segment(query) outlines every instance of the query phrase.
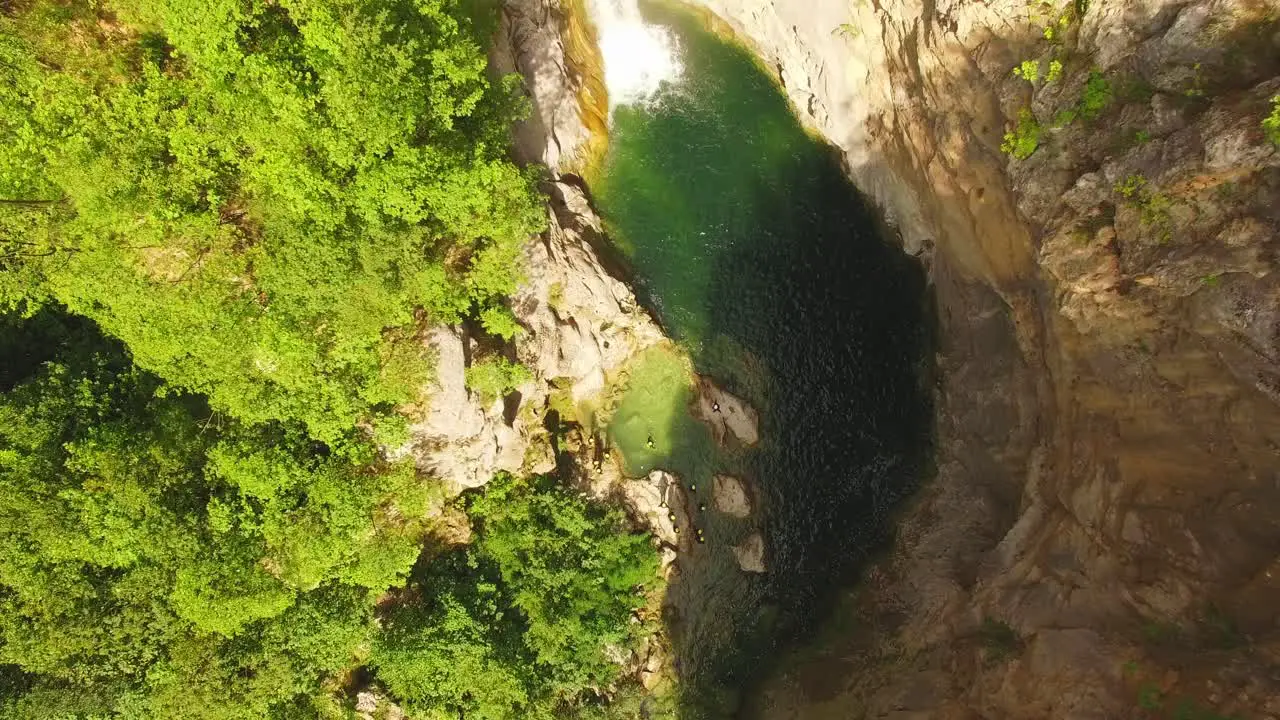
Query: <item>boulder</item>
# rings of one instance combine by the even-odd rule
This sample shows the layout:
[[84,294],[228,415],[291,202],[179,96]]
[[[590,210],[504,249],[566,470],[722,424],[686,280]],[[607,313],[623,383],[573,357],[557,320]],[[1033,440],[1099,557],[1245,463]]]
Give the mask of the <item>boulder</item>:
[[[679,478],[673,474],[660,470],[652,470],[647,477],[628,480],[623,483],[622,489],[623,495],[633,514],[648,526],[658,540],[665,544],[675,546],[679,538],[674,527],[683,520],[683,504]],[[674,523],[670,518],[672,512],[678,517]]]
[[756,573],[763,573],[767,571],[764,560],[765,548],[763,537],[759,532],[755,532],[741,543],[732,547],[740,569],[745,572]]
[[412,456],[421,472],[445,481],[456,492],[484,485],[499,471],[516,472],[521,471],[529,445],[529,435],[519,417],[509,425],[506,421],[502,399],[487,404],[468,390],[465,383],[466,351],[460,331],[441,326],[430,330],[425,341],[436,358],[434,377],[425,393],[428,407],[424,418],[410,426],[411,440],[407,445],[390,454],[394,457]]
[[369,691],[362,691],[357,694],[356,715],[361,720],[403,720],[406,716],[402,708],[390,701],[390,699],[375,692]]
[[731,436],[739,444],[748,446],[755,445],[759,440],[759,417],[757,411],[744,401],[719,388],[712,379],[706,376],[700,376],[698,380],[697,395],[693,409],[694,416],[709,425],[717,443],[724,447]]
[[713,496],[716,510],[736,518],[745,518],[749,516],[752,510],[750,498],[745,485],[740,479],[724,475],[716,475],[713,480]]

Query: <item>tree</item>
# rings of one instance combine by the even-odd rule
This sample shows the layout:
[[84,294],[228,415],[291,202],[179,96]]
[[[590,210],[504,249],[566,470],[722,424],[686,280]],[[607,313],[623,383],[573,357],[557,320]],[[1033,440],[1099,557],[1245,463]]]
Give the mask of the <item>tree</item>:
[[480,395],[486,402],[490,402],[507,394],[523,383],[531,379],[528,369],[522,365],[511,362],[501,357],[494,356],[478,360],[465,371],[465,379],[467,386]]
[[[424,324],[468,322],[506,340],[520,332],[507,298],[519,280],[522,243],[545,222],[530,172],[508,161],[509,124],[522,110],[510,81],[490,82],[482,41],[491,35],[496,7],[486,0],[25,0],[0,11],[0,717],[233,719],[340,717],[339,678],[368,660],[388,686],[424,713],[465,709],[471,717],[558,718],[592,704],[621,671],[609,655],[635,645],[643,629],[629,619],[657,565],[646,539],[628,534],[620,518],[560,491],[548,480],[502,479],[475,504],[480,544],[421,567],[403,590],[427,529],[429,485],[407,463],[387,461],[378,448],[405,424],[396,407],[416,398],[431,369],[420,339]],[[477,391],[498,396],[526,377],[517,365],[481,362],[468,375]],[[374,612],[396,598],[381,632]],[[558,569],[550,552],[574,564]]]
[[590,504],[556,485],[554,478],[517,479],[501,475],[475,497],[470,510],[479,527],[473,547],[417,571],[409,591],[386,619],[386,632],[377,639],[370,659],[378,678],[399,698],[432,717],[454,717],[459,713],[488,720],[570,717],[598,699],[594,694],[618,682],[623,668],[612,658],[635,647],[647,628],[632,622],[632,614],[645,602],[640,588],[657,577],[657,556],[646,537],[627,532],[620,513]]
[[567,695],[610,684],[618,678],[620,668],[606,656],[605,648],[628,649],[636,639],[630,618],[640,601],[636,589],[653,581],[657,574],[657,556],[646,537],[625,532],[625,521],[619,512],[592,505],[556,486],[554,478],[537,478],[526,482],[503,476],[490,484],[471,506],[472,515],[481,523],[481,535],[475,546],[478,557],[493,564],[511,593],[512,602],[529,624],[524,639],[541,664],[551,669],[550,680],[557,693]]
[[0,208],[0,300],[7,307],[55,299],[126,342],[138,365],[187,390],[208,395],[214,407],[248,422],[299,421],[318,439],[332,442],[363,419],[390,418],[394,406],[414,399],[429,367],[414,329],[426,318],[450,324],[470,315],[492,317],[519,277],[520,246],[543,222],[531,176],[506,159],[509,121],[521,110],[506,83],[489,83],[482,43],[492,12],[474,15],[455,0],[294,0],[289,2],[161,0],[100,4],[33,1],[12,17],[0,17],[0,194],[11,202]]
[[47,310],[24,322],[6,319],[3,347],[24,360],[5,377],[0,403],[0,663],[21,668],[26,685],[10,707],[17,717],[57,716],[57,712],[165,717],[262,717],[318,689],[322,678],[345,667],[372,630],[373,598],[401,581],[417,556],[426,493],[411,469],[327,452],[297,427],[278,425],[250,427],[212,416],[201,398],[176,392],[132,365],[121,347],[95,333],[92,324]]
[[511,610],[511,601],[490,568],[479,568],[467,552],[455,552],[431,564],[415,577],[414,593],[388,615],[383,632],[376,639],[371,659],[378,678],[398,698],[429,717],[464,717],[491,720],[547,717],[536,659],[523,644],[521,619]]

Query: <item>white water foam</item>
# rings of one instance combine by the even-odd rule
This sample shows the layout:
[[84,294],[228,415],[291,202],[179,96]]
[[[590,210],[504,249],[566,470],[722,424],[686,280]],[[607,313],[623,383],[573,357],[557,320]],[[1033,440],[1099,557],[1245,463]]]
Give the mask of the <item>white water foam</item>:
[[589,7],[597,32],[604,65],[606,87],[608,91],[611,111],[618,106],[644,103],[656,93],[664,82],[676,82],[683,71],[677,41],[667,29],[645,23],[639,9],[638,0],[590,0]]

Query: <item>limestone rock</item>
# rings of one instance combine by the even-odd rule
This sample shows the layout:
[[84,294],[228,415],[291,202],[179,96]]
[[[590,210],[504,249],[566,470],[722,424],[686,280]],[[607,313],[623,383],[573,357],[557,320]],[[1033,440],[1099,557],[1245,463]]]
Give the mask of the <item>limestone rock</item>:
[[531,100],[531,116],[515,126],[515,142],[518,157],[525,163],[541,163],[556,171],[576,159],[589,139],[589,132],[580,119],[577,83],[566,70],[565,50],[561,35],[564,13],[558,0],[505,0],[499,29],[490,53],[491,68],[498,76],[519,72],[524,82],[525,93]]
[[486,484],[497,471],[542,473],[554,469],[554,457],[541,424],[552,382],[567,384],[575,401],[586,401],[604,389],[606,375],[624,365],[634,354],[665,339],[655,322],[636,302],[631,289],[610,274],[597,255],[593,245],[604,242],[600,221],[580,188],[570,183],[552,183],[549,231],[526,244],[527,280],[513,296],[513,311],[526,332],[516,338],[516,355],[532,372],[535,378],[515,391],[510,409],[502,399],[484,405],[464,384],[468,350],[461,332],[445,327],[434,328],[425,339],[436,357],[435,378],[427,393],[426,417],[411,426],[411,443],[393,455],[412,454],[423,473],[446,480],[455,492]]
[[369,691],[362,691],[357,694],[356,710],[357,716],[361,720],[404,720],[406,716],[403,710],[388,698],[378,693]]
[[517,342],[518,356],[542,378],[568,381],[574,400],[586,399],[604,390],[606,374],[622,366],[632,355],[664,339],[651,317],[637,305],[632,290],[605,269],[593,247],[605,242],[600,221],[579,186],[565,182],[551,183],[550,227],[542,241],[526,246],[527,280],[513,298],[513,311],[527,331]]
[[697,395],[693,409],[693,415],[710,426],[716,442],[721,445],[725,445],[727,438],[732,437],[740,444],[748,446],[755,445],[759,440],[759,418],[756,410],[740,399],[719,388],[712,379],[706,376],[700,376],[698,380]]
[[456,491],[485,485],[498,471],[516,472],[521,469],[529,443],[522,420],[507,424],[501,399],[486,405],[467,389],[465,382],[466,354],[463,337],[457,330],[439,326],[429,332],[426,341],[436,358],[433,381],[426,394],[428,406],[425,418],[410,427],[411,443],[396,454],[412,454],[421,472],[446,481]]
[[[676,546],[679,539],[674,527],[684,520],[683,500],[679,480],[675,475],[661,470],[652,470],[647,477],[624,481],[622,489],[624,497],[633,514],[641,518],[659,540],[666,545]],[[676,520],[672,521],[670,516],[676,513]]]
[[765,548],[764,539],[758,531],[750,535],[741,543],[732,547],[737,562],[742,571],[752,573],[766,573],[766,568],[764,560]]
[[745,484],[740,479],[725,475],[716,475],[713,479],[713,496],[716,510],[736,518],[747,518],[752,512],[751,502]]

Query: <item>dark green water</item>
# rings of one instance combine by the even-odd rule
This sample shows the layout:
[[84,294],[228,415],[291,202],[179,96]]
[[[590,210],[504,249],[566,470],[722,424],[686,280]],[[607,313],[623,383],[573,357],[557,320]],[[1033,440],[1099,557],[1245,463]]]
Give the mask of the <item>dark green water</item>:
[[[795,637],[820,616],[824,601],[886,537],[889,512],[916,487],[928,464],[931,411],[924,379],[929,346],[925,284],[918,264],[884,239],[872,213],[848,181],[831,150],[805,134],[779,90],[746,52],[706,31],[696,17],[668,6],[642,6],[648,20],[674,28],[682,49],[684,76],[642,105],[616,109],[610,149],[596,198],[619,249],[630,262],[641,297],[706,374],[761,409],[763,442],[749,452],[715,453],[706,438],[686,431],[687,418],[653,417],[650,422],[677,427],[678,449],[666,457],[627,458],[634,471],[660,465],[700,484],[698,496],[710,504],[708,476],[713,471],[740,473],[757,485],[764,505],[760,518],[745,522],[707,513],[708,544],[694,549],[671,593],[683,613],[669,619],[682,675],[702,686],[726,689],[741,685],[779,643]],[[738,572],[729,546],[759,526],[765,532],[769,572],[761,576]],[[625,422],[641,428],[645,419],[631,416]],[[628,439],[612,433],[626,451]]]

